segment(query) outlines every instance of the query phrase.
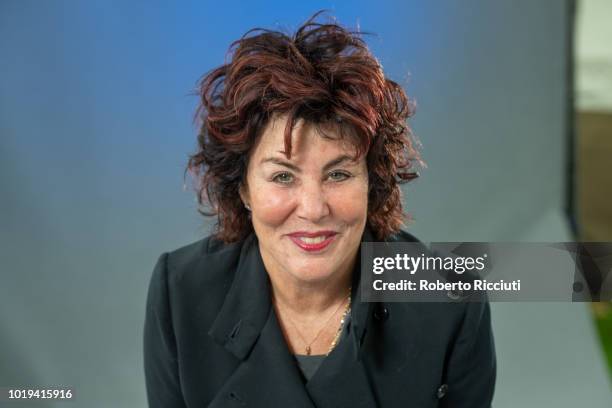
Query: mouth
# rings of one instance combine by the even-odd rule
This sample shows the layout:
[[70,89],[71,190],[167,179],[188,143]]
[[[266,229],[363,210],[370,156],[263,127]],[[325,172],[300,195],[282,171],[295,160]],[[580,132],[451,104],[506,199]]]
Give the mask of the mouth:
[[292,242],[302,249],[309,252],[320,252],[329,246],[335,239],[338,233],[334,231],[302,232],[304,231],[299,231],[288,235]]

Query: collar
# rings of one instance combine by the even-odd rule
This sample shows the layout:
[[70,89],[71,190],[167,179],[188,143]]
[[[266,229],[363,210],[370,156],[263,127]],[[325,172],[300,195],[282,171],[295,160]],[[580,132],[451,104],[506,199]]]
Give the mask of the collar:
[[[271,291],[269,278],[264,266],[259,249],[258,240],[253,232],[243,242],[237,268],[234,279],[223,304],[209,332],[210,336],[220,345],[241,360],[245,359],[248,355],[260,334],[269,316],[271,309]],[[361,249],[357,255],[357,261],[353,272],[351,329],[355,353],[355,359],[359,360],[361,356],[361,348],[365,335],[370,313],[371,303],[364,303],[360,301],[359,294]],[[375,242],[371,230],[366,226],[362,235],[361,242]]]

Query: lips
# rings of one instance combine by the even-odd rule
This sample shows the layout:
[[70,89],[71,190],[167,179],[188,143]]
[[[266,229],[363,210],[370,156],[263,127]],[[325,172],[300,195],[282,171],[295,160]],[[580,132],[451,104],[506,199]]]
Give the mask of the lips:
[[333,231],[322,231],[312,232],[300,231],[288,235],[292,242],[302,249],[309,252],[316,252],[321,251],[331,244],[335,239],[337,233]]

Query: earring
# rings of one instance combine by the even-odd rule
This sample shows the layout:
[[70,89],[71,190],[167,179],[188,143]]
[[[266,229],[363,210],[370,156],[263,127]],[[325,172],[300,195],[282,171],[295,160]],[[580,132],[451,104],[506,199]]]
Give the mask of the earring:
[[251,206],[250,208],[249,204],[245,203],[244,205],[247,210],[250,211],[251,211]]

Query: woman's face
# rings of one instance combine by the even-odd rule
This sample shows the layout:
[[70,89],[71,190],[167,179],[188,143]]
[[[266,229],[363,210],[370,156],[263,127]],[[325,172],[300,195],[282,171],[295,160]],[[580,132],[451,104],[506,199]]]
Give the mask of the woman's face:
[[[264,263],[268,270],[304,283],[321,282],[347,271],[353,265],[367,219],[368,197],[368,178],[365,158],[354,161],[355,149],[348,141],[322,138],[315,125],[299,120],[293,132],[291,158],[287,159],[284,153],[284,132],[287,116],[278,116],[268,124],[255,146],[250,158],[247,172],[247,184],[241,191],[242,200],[251,207],[253,224]],[[327,135],[335,131],[330,128],[322,128]]]

